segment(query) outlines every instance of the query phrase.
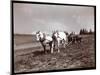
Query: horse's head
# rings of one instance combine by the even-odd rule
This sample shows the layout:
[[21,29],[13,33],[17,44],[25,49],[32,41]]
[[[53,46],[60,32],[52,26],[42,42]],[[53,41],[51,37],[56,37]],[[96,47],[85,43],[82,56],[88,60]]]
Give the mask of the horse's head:
[[53,31],[52,37],[55,42],[57,39],[58,34],[56,30],[54,33]]
[[43,38],[43,33],[39,31],[37,32],[36,33],[36,37],[37,41],[38,41]]
[[40,37],[40,31],[36,32],[36,40],[39,41]]

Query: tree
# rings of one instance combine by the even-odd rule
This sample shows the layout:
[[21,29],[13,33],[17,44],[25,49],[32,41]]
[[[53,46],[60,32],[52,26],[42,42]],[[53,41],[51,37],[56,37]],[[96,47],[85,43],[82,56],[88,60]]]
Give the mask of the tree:
[[88,31],[84,28],[82,29],[80,29],[80,35],[83,34],[88,34]]

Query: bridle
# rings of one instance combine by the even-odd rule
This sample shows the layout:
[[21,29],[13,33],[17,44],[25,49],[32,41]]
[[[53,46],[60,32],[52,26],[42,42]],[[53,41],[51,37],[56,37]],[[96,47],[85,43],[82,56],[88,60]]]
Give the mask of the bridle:
[[43,33],[43,38],[41,38],[39,32],[37,33],[38,35],[40,43],[41,42],[45,41],[45,35]]

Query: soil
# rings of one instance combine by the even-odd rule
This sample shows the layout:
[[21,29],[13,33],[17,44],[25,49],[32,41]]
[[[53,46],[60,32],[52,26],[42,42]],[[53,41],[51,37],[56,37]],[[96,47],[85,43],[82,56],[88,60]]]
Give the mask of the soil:
[[[94,36],[92,35],[84,35],[82,39],[82,42],[80,43],[71,44],[65,48],[60,47],[60,53],[57,52],[57,49],[54,50],[54,53],[51,54],[48,46],[47,49],[47,53],[44,53],[43,49],[41,45],[36,47],[33,47],[35,46],[29,48],[21,49],[18,50],[14,49],[14,69],[15,73],[23,72],[38,71],[45,71],[52,70],[67,69],[82,68],[86,68],[95,67],[95,49]],[[34,43],[33,41],[33,46],[36,42]],[[19,41],[18,38],[17,40]],[[25,40],[27,39],[22,39]]]

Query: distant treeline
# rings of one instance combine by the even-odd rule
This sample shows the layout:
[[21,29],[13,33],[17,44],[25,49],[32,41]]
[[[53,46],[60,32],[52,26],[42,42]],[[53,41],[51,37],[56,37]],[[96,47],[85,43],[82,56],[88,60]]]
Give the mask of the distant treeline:
[[[85,35],[94,34],[94,30],[93,32],[92,29],[88,30],[84,28],[82,29],[80,29],[79,34],[80,35],[84,35],[87,34]],[[67,34],[75,34],[77,32],[73,32],[69,33],[67,31],[63,31]]]
[[80,35],[85,34],[94,34],[94,30],[93,32],[90,28],[90,30],[84,29],[80,29],[79,35],[80,33]]

